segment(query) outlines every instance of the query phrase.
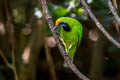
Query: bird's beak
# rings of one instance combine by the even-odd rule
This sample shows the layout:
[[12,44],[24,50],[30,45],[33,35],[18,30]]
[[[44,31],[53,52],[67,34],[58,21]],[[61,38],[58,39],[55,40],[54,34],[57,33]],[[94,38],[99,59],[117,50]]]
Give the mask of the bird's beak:
[[52,30],[54,31],[57,27],[58,29],[58,26],[54,26]]
[[58,28],[62,27],[62,25],[57,25],[59,26],[54,26],[53,29],[54,30]]

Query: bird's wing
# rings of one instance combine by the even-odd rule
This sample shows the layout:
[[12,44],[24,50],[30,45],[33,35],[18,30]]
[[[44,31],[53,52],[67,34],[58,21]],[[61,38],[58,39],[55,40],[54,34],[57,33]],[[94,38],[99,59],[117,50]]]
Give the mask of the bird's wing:
[[60,40],[61,40],[63,45],[64,45],[65,50],[67,53],[68,50],[64,41],[60,36]]
[[77,35],[78,35],[77,45],[76,49],[78,49],[81,39],[80,41],[81,38],[81,35],[79,31],[78,31]]

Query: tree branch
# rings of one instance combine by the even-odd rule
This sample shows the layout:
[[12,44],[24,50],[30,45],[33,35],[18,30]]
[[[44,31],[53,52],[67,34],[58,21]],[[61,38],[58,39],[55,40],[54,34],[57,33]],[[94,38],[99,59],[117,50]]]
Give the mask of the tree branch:
[[[13,70],[15,78],[15,80],[18,80],[18,76],[16,70],[15,64],[10,64],[1,50],[0,51],[0,55],[7,66],[9,68],[12,70]],[[13,57],[15,56],[13,55],[12,55]],[[13,60],[13,59],[12,58],[12,60]]]
[[108,40],[119,48],[120,48],[120,43],[114,39],[112,38],[114,37],[110,36],[110,34],[106,31],[102,25],[97,19],[94,15],[89,7],[85,1],[86,0],[81,0],[81,2],[84,7],[88,13],[91,18],[94,22],[100,31],[105,35]]
[[47,3],[46,5],[46,0],[41,0],[42,8],[43,12],[45,15],[46,20],[48,23],[50,29],[54,37],[56,42],[58,43],[58,47],[60,51],[60,52],[64,59],[67,63],[70,69],[80,78],[84,80],[90,80],[80,72],[72,62],[70,58],[66,55],[64,54],[66,53],[62,45],[62,43],[60,43],[60,40],[52,29],[54,26],[51,15],[50,14],[48,10]]
[[118,15],[116,10],[112,4],[111,0],[107,0],[107,3],[110,9],[110,10],[112,13],[117,22],[120,24],[120,19]]
[[0,55],[7,66],[8,67],[11,69],[13,69],[13,67],[8,61],[1,50],[0,51]]
[[[45,43],[47,42],[44,42],[45,51],[48,64],[51,76],[51,80],[57,80],[55,72],[54,63],[51,55],[50,48],[49,49],[48,44]],[[46,39],[45,37],[45,41],[47,41]]]

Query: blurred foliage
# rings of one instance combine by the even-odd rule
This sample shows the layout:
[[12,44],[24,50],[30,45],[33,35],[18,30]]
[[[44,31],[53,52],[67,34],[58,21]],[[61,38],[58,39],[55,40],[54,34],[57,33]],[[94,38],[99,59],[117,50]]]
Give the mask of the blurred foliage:
[[56,8],[56,13],[57,17],[62,17],[66,15],[67,13],[67,12],[66,8],[58,8],[57,10]]

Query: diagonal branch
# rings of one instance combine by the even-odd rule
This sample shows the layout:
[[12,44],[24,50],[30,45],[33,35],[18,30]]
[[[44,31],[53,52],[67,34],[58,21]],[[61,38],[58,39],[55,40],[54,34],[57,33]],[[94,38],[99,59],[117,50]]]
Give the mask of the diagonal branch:
[[9,68],[13,70],[15,78],[15,80],[18,80],[18,77],[15,66],[14,64],[10,64],[2,51],[0,49],[0,55],[7,66]]
[[66,53],[62,45],[62,43],[60,43],[60,40],[57,36],[52,29],[54,26],[51,15],[50,14],[48,10],[47,3],[46,5],[46,0],[41,0],[41,1],[43,12],[45,15],[46,21],[47,21],[51,31],[55,39],[58,44],[58,47],[60,51],[62,56],[63,56],[65,61],[67,62],[70,69],[80,78],[84,80],[90,80],[80,72],[72,62],[67,55],[64,54]]
[[7,66],[8,67],[11,69],[13,69],[13,66],[9,63],[7,59],[1,50],[0,51],[0,55]]
[[115,8],[114,7],[111,1],[112,0],[107,0],[107,3],[110,9],[110,10],[118,23],[120,24],[120,19]]
[[89,15],[96,25],[101,32],[105,35],[108,40],[119,48],[120,48],[120,43],[117,41],[111,36],[110,35],[104,28],[102,25],[97,19],[94,15],[89,7],[85,1],[86,0],[81,0],[82,5],[84,6],[87,11]]

